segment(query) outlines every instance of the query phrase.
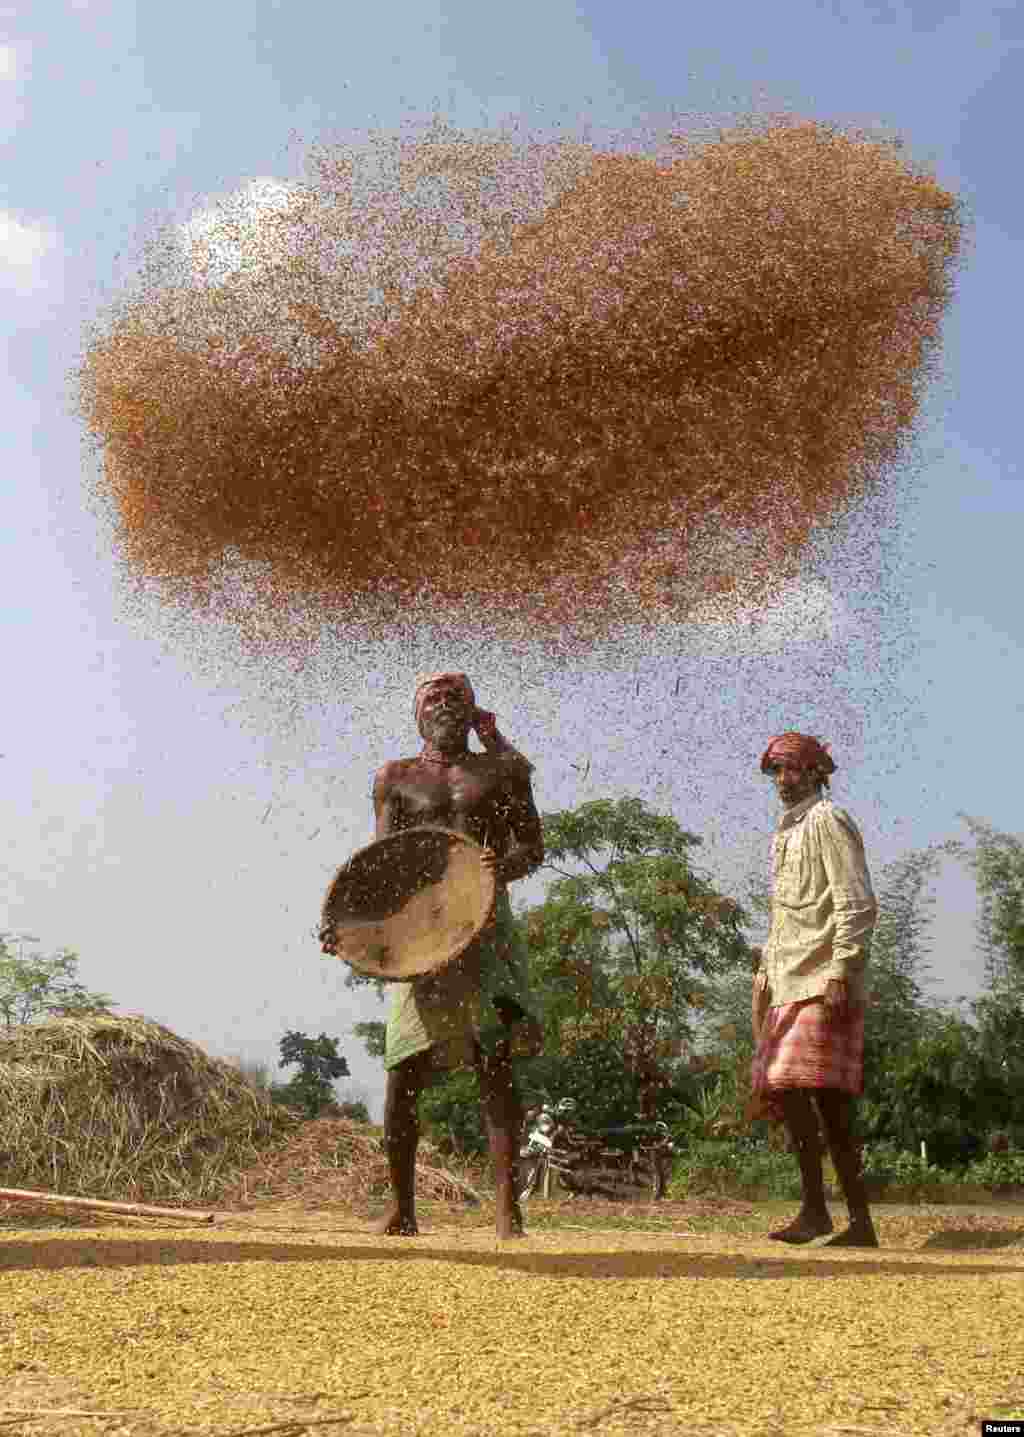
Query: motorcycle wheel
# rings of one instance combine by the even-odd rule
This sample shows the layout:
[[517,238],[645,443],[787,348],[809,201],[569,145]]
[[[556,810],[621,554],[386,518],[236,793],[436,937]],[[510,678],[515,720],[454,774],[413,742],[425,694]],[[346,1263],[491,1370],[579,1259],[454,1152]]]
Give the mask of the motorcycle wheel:
[[651,1154],[643,1157],[633,1168],[633,1174],[639,1185],[650,1194],[651,1199],[655,1201],[661,1200],[666,1192],[668,1176],[668,1163],[660,1154]]

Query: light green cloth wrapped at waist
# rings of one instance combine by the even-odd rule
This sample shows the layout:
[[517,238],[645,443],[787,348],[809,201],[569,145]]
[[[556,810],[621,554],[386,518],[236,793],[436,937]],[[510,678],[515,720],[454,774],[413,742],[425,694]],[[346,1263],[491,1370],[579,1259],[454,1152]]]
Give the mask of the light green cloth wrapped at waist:
[[[420,1052],[431,1050],[431,1067],[443,1071],[473,1064],[477,1047],[489,1053],[500,1037],[510,1038],[512,1057],[537,1057],[544,1040],[535,1002],[528,987],[528,953],[514,919],[506,888],[497,889],[494,920],[462,957],[449,964],[439,975],[396,985],[386,1029],[385,1068],[389,1070]],[[522,1010],[523,1019],[506,1027],[493,1005],[495,999],[508,999]]]

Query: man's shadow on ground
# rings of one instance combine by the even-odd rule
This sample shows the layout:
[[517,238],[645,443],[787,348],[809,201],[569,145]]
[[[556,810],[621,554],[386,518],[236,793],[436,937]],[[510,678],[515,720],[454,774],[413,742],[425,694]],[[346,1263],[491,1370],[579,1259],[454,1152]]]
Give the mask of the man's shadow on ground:
[[[884,1252],[852,1261],[791,1250],[774,1253],[729,1254],[684,1252],[673,1246],[653,1251],[615,1251],[560,1254],[530,1250],[527,1240],[507,1243],[492,1251],[468,1250],[453,1246],[427,1248],[408,1238],[383,1238],[374,1245],[213,1240],[197,1235],[152,1238],[82,1236],[31,1241],[0,1237],[0,1272],[185,1266],[247,1262],[300,1263],[436,1263],[528,1273],[541,1278],[580,1278],[609,1281],[690,1278],[761,1280],[802,1276],[809,1280],[876,1275],[938,1277],[1024,1271],[1024,1253],[1018,1264],[998,1266],[915,1262],[905,1257],[887,1259]],[[1020,1234],[997,1232],[936,1233],[925,1246],[962,1249],[960,1238],[969,1237],[971,1247],[994,1248],[1020,1240]]]

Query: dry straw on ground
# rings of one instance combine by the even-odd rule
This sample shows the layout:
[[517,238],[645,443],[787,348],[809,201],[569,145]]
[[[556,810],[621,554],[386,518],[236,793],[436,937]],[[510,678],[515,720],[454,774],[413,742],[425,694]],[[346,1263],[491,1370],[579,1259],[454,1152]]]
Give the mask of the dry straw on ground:
[[0,1148],[4,1186],[47,1189],[96,1198],[187,1205],[217,1197],[229,1178],[269,1146],[281,1144],[300,1124],[298,1116],[255,1092],[235,1068],[144,1017],[95,1013],[18,1026],[0,1034]]
[[[242,263],[203,282],[154,256],[139,293],[124,298],[93,337],[80,378],[83,413],[104,457],[98,493],[111,508],[127,573],[198,612],[208,605],[269,639],[290,605],[372,630],[433,603],[484,614],[492,631],[523,626],[563,644],[608,633],[624,622],[684,618],[697,601],[752,593],[791,573],[813,529],[827,525],[906,457],[952,284],[963,224],[957,202],[892,146],[809,122],[743,126],[700,148],[671,136],[655,154],[600,153],[585,145],[544,144],[436,130],[424,140],[380,142],[367,155],[335,148],[315,153],[309,179],[250,253],[238,217],[225,210],[208,253],[235,243]],[[240,613],[232,573],[255,579]]]
[[[348,1119],[328,1117],[306,1122],[286,1143],[262,1154],[260,1158],[236,1174],[220,1195],[220,1205],[225,1209],[286,1202],[312,1208],[328,1203],[358,1206],[389,1191],[389,1175],[378,1131]],[[416,1168],[416,1194],[419,1199],[453,1203],[479,1200],[474,1177],[451,1171],[433,1145],[424,1140],[420,1143]]]
[[[363,1202],[388,1188],[387,1166],[375,1131],[342,1118],[306,1122],[297,1111],[274,1104],[230,1063],[209,1057],[201,1048],[144,1017],[94,1013],[15,1027],[0,1035],[0,1186],[58,1192],[100,1199],[225,1210],[287,1200],[310,1204],[326,1201]],[[417,1168],[417,1193],[423,1199],[457,1203],[478,1198],[467,1175],[450,1171],[431,1144],[423,1143]],[[20,1200],[2,1204],[7,1222],[55,1211]],[[95,1213],[62,1218],[82,1226],[97,1222]]]

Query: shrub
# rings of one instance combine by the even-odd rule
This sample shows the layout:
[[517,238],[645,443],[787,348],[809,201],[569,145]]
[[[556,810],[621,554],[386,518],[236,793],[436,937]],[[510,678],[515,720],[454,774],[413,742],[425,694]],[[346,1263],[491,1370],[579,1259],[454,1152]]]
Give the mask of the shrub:
[[798,1198],[800,1194],[799,1169],[790,1155],[773,1150],[761,1141],[749,1137],[731,1141],[706,1140],[697,1142],[676,1161],[667,1196],[678,1199],[697,1194],[736,1195],[755,1191],[771,1197]]
[[419,1113],[425,1134],[444,1156],[463,1158],[481,1155],[487,1151],[487,1138],[483,1128],[478,1083],[475,1073],[464,1070],[456,1070],[425,1090],[420,1100]]
[[1008,1186],[1024,1186],[1024,1150],[1010,1150],[990,1154],[970,1164],[964,1174],[964,1181],[986,1187],[993,1188]]
[[957,1181],[957,1173],[923,1161],[919,1155],[899,1148],[895,1144],[879,1143],[864,1147],[862,1158],[863,1175],[868,1179],[895,1188],[915,1190],[940,1186]]

